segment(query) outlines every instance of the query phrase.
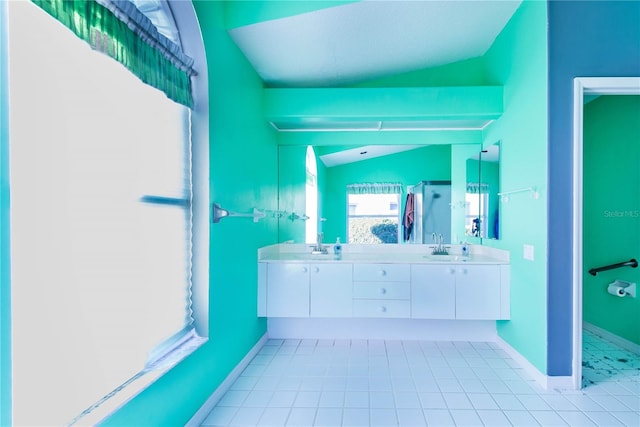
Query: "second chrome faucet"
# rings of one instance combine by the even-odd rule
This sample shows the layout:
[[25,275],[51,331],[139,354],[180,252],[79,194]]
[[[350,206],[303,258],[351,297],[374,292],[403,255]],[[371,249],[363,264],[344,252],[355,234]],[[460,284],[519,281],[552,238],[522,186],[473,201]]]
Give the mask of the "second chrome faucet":
[[312,247],[312,254],[326,254],[328,253],[328,249],[324,246],[323,245],[323,240],[324,234],[322,233],[318,233],[317,236],[317,240],[316,245]]
[[433,248],[432,255],[448,255],[448,250],[443,244],[443,242],[444,238],[442,234],[438,234],[437,236],[435,232],[431,234],[434,241],[436,244]]

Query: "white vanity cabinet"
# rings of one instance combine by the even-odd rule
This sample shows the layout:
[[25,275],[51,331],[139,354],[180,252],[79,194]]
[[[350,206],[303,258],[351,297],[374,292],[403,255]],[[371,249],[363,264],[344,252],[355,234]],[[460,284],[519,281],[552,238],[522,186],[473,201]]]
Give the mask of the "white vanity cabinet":
[[310,265],[310,317],[352,317],[352,264],[348,263],[320,263]]
[[322,263],[314,264],[284,263],[259,263],[258,272],[258,317],[352,317],[352,265],[348,263]]
[[484,261],[436,262],[422,261],[422,257],[414,262],[376,262],[352,260],[330,260],[316,262],[284,261],[258,262],[258,316],[280,318],[402,318],[427,319],[494,320],[505,320],[510,318],[510,267],[507,262]]
[[310,306],[309,301],[310,294],[309,277],[309,265],[298,263],[269,263],[267,266],[266,283],[266,315],[269,317],[309,317],[309,310]]
[[455,294],[456,308],[456,319],[463,319],[486,320],[497,319],[502,319],[501,310],[501,288],[500,267],[493,265],[464,265],[456,267],[456,290]]
[[456,267],[443,264],[435,264],[431,265],[423,264],[417,264],[411,266],[411,312],[413,318],[432,319],[456,319]]
[[353,317],[378,317],[409,318],[411,313],[410,264],[354,264],[353,269]]
[[509,319],[508,298],[508,266],[468,264],[455,264],[413,265],[411,278],[412,306],[412,318],[439,319],[490,320]]

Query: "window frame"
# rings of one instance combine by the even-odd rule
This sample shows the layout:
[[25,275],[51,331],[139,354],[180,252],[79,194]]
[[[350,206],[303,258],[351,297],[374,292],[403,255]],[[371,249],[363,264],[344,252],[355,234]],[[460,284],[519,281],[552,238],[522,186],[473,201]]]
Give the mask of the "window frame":
[[192,77],[193,106],[189,115],[189,127],[191,143],[191,189],[192,233],[192,313],[196,333],[206,340],[209,335],[209,237],[210,220],[209,207],[209,103],[208,70],[202,35],[193,4],[189,2],[168,0],[166,4],[173,15],[184,53],[194,59],[194,68],[198,71],[197,75]]
[[[355,195],[362,195],[360,194],[347,193],[346,204],[346,242],[350,244],[355,243],[351,241],[350,224],[350,220],[353,218],[392,218],[392,215],[380,214],[371,214],[363,215],[351,214],[351,209],[350,196]],[[402,194],[394,192],[395,193],[365,193],[365,195],[370,195],[374,196],[381,195],[388,196],[393,194],[396,198],[396,203],[398,212],[396,217],[397,223],[397,237],[396,244],[400,242],[401,236],[402,213],[400,208],[401,204],[401,198]],[[392,243],[380,242],[377,244],[394,244]]]

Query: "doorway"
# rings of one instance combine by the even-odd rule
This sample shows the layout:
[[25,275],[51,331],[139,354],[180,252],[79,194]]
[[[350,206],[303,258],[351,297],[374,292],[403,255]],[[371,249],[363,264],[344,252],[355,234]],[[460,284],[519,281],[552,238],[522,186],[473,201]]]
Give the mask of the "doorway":
[[[585,268],[593,268],[598,266],[584,265],[584,247],[585,243],[584,234],[584,181],[585,177],[584,150],[584,130],[585,96],[616,95],[640,95],[640,78],[575,78],[574,83],[574,136],[573,201],[573,254],[573,342],[572,381],[575,389],[581,389],[583,385],[583,356],[589,356],[590,353],[583,353],[583,345],[586,341],[587,349],[592,349],[594,336],[593,330],[587,331],[589,335],[583,340],[584,299]],[[598,333],[595,337],[600,339],[602,334]]]

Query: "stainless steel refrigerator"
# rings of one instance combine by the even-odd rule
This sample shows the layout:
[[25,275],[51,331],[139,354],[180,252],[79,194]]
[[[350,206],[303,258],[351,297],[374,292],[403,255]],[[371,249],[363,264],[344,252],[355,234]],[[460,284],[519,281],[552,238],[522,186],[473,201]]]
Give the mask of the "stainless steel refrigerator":
[[424,244],[433,244],[432,233],[443,234],[443,243],[451,244],[451,181],[423,181],[413,187],[412,191],[414,195],[414,217],[413,228],[409,240],[411,243]]

